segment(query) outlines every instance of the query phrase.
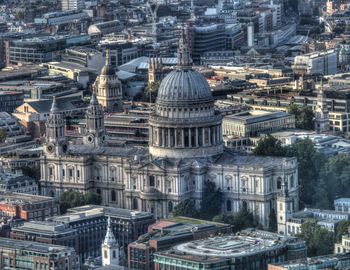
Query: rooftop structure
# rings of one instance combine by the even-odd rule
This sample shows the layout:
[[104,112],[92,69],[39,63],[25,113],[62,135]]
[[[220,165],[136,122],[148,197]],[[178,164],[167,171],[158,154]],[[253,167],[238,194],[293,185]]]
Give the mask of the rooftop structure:
[[276,112],[268,111],[255,110],[251,111],[246,111],[231,115],[228,115],[223,118],[223,135],[233,135],[243,137],[253,137],[258,136],[265,133],[270,133],[274,131],[284,129],[295,128],[295,117],[286,112],[280,111],[274,111]]
[[[231,233],[231,225],[195,219],[180,217],[175,218],[166,220],[162,220],[150,226],[149,225],[148,233],[140,237],[128,246],[128,265],[130,269],[139,269],[150,270],[154,269],[153,254],[158,251],[164,250],[180,243],[203,238],[222,233]],[[138,260],[141,256],[145,260]]]
[[322,270],[335,269],[344,270],[349,269],[350,265],[350,256],[349,252],[344,254],[327,255],[315,257],[305,258],[278,263],[272,263],[268,265],[268,270],[315,270],[313,269]]
[[[189,267],[195,267],[195,269],[223,269],[230,269],[233,267],[240,269],[250,269],[259,262],[258,269],[266,269],[268,263],[278,258],[283,261],[294,258],[306,257],[306,249],[305,242],[301,241],[296,238],[285,237],[269,232],[248,229],[233,235],[219,236],[206,239],[188,242],[177,245],[168,251],[158,252],[154,255],[156,267],[169,267],[170,265],[182,269],[192,269]],[[265,259],[261,260],[262,256]]]
[[76,253],[73,248],[63,246],[48,244],[30,242],[5,238],[0,238],[0,248],[1,252],[0,259],[0,268],[5,269],[18,268],[20,264],[21,269],[36,269],[54,267],[58,269],[75,270],[81,269]]
[[7,192],[25,193],[27,194],[38,195],[39,192],[37,183],[33,178],[19,174],[15,174],[7,172],[3,172],[1,173],[0,174],[0,191]]

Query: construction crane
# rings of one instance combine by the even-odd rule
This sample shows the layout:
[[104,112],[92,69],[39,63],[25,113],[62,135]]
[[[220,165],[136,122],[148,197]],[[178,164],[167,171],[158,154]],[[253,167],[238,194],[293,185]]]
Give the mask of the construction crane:
[[[147,0],[146,5],[148,9],[151,16],[152,22],[152,33],[153,45],[154,47],[157,46],[157,12],[159,7],[159,3],[158,0],[153,1],[152,3],[148,0]],[[152,4],[156,4],[155,5],[154,11],[152,8]]]

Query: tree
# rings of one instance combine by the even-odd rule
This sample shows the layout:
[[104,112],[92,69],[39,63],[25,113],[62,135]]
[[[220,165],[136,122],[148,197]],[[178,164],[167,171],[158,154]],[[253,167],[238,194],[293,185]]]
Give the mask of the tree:
[[308,256],[312,257],[313,256],[317,256],[324,255],[332,253],[334,247],[333,234],[327,230],[318,225],[315,220],[308,220],[301,225],[301,233],[297,236],[301,238],[306,241],[308,253]]
[[309,130],[313,130],[314,128],[314,118],[315,116],[313,111],[312,108],[305,106],[299,106],[295,104],[291,104],[287,109],[287,111],[295,116],[295,120],[296,128]]
[[7,135],[6,131],[4,129],[0,129],[0,141],[1,143],[5,142]]
[[349,230],[350,226],[350,221],[348,220],[343,220],[338,223],[338,224],[335,231],[335,242],[340,242],[342,238],[342,235],[347,234]]
[[257,145],[252,152],[256,155],[265,156],[285,156],[286,154],[286,150],[282,145],[280,141],[274,137],[270,135],[268,135],[268,136],[260,140],[259,141]]
[[299,140],[291,146],[286,148],[286,156],[293,156],[297,158],[298,164],[298,172],[299,184],[301,188],[300,200],[301,206],[310,205],[314,205],[315,192],[315,188],[319,183],[319,176],[321,168],[324,166],[326,160],[325,156],[319,153],[314,146],[314,143],[308,138]]
[[174,207],[173,215],[176,216],[181,216],[190,217],[194,218],[198,216],[198,212],[196,209],[194,200],[187,199],[183,201],[182,201]]
[[93,204],[100,205],[102,200],[100,195],[97,194],[92,192],[84,193],[86,194],[76,191],[68,191],[63,193],[60,197],[60,207],[61,213],[65,213],[69,208],[85,205],[89,204]]
[[214,222],[226,223],[227,224],[233,225],[233,230],[235,231],[239,231],[246,228],[255,227],[253,214],[247,209],[246,205],[242,205],[244,206],[236,213],[232,215],[222,215],[222,214],[214,216],[213,219]]
[[221,211],[222,202],[223,198],[223,194],[219,188],[216,188],[216,184],[210,180],[206,180],[204,184],[203,194],[200,213],[201,218],[208,220],[212,220],[214,216],[218,215]]
[[315,206],[320,207],[327,208],[332,207],[334,199],[338,197],[348,197],[350,193],[350,156],[340,154],[330,158],[325,162],[324,166],[319,168],[320,172],[320,176],[318,181],[313,189],[315,196]]

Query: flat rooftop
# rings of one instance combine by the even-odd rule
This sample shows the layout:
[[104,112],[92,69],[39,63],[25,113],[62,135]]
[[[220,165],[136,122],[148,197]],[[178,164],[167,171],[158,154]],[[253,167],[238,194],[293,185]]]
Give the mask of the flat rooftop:
[[268,121],[272,120],[286,117],[290,116],[290,114],[286,112],[282,111],[267,111],[253,110],[251,111],[246,111],[231,115],[226,115],[223,119],[228,121],[231,120],[237,121],[248,124],[252,124],[260,122]]
[[260,253],[278,248],[282,248],[290,241],[296,241],[296,238],[292,237],[286,237],[273,233],[251,229],[248,229],[236,234],[231,235],[219,236],[183,243],[175,246],[167,253],[172,254],[180,254],[198,257],[204,256],[218,258],[231,258],[244,256],[256,253]]
[[74,232],[75,230],[71,228],[68,228],[65,224],[48,221],[33,221],[29,222],[24,222],[23,225],[12,229],[12,231],[16,232],[17,231],[25,232],[40,233],[40,235],[51,235],[70,233]]
[[47,201],[53,201],[53,198],[44,196],[26,194],[22,193],[2,192],[0,192],[0,203],[3,204],[17,204],[22,205],[26,203],[39,203]]
[[49,254],[60,252],[74,251],[74,249],[68,247],[50,244],[38,243],[31,241],[16,240],[7,238],[2,238],[1,236],[0,241],[0,250],[4,248],[11,249],[17,249],[37,252]]
[[151,213],[135,211],[127,209],[118,208],[112,207],[108,207],[93,205],[87,205],[78,207],[68,209],[68,213],[64,215],[58,216],[51,218],[51,220],[65,222],[72,222],[85,219],[89,219],[95,217],[102,216],[106,216],[117,217],[127,219],[134,219],[153,218],[153,215]]

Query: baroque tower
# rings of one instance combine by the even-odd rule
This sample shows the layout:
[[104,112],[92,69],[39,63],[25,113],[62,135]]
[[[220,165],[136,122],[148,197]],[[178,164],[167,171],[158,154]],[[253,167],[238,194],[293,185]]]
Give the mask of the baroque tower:
[[293,211],[293,199],[289,196],[288,189],[288,181],[284,180],[281,187],[281,191],[279,195],[277,197],[277,232],[280,234],[287,235],[287,226],[286,224],[288,220],[292,215]]
[[119,266],[119,246],[117,241],[113,233],[112,229],[111,220],[109,216],[108,218],[108,222],[106,235],[104,240],[102,244],[102,266],[115,266],[115,267]]
[[104,114],[102,109],[97,100],[95,93],[93,93],[91,98],[89,107],[87,108],[86,115],[86,128],[83,140],[84,144],[91,145],[96,146],[94,147],[100,146],[106,143],[106,137],[104,125]]
[[330,128],[329,123],[329,114],[327,104],[325,99],[324,94],[323,82],[321,80],[321,85],[317,95],[317,105],[315,111],[315,129],[317,133],[328,132],[329,132]]
[[149,85],[157,81],[161,81],[162,80],[164,76],[163,69],[163,63],[161,58],[155,57],[150,57],[148,65],[148,83]]
[[102,69],[100,74],[93,85],[93,90],[96,94],[97,100],[104,110],[112,112],[119,111],[123,111],[122,100],[122,86],[117,76],[114,67],[110,63],[109,56],[109,52],[107,48],[106,53],[106,64]]
[[63,114],[59,112],[58,106],[57,104],[56,97],[53,97],[52,105],[49,116],[46,122],[46,135],[45,152],[50,155],[59,155],[64,154],[68,150],[68,146],[66,140],[64,132],[65,128],[65,120]]

